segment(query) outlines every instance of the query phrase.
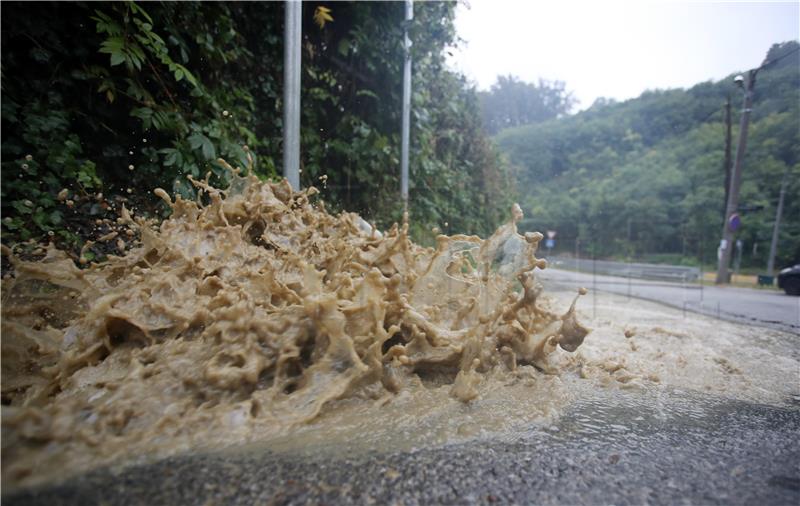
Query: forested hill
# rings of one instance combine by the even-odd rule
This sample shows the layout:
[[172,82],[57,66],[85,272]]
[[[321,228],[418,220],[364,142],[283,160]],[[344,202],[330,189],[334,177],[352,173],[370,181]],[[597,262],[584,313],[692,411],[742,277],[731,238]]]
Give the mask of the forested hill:
[[[730,94],[733,127],[732,158],[736,150],[742,93],[733,83],[734,74],[718,82],[705,82],[686,90],[647,91],[638,98],[619,103],[600,99],[586,111],[570,116],[501,131],[494,139],[516,169],[523,208],[526,212],[525,228],[558,231],[557,249],[573,249],[576,236],[583,245],[593,245],[598,256],[651,258],[656,254],[704,258],[706,262],[716,261],[716,248],[721,234],[724,194],[725,101]],[[800,260],[800,55],[797,41],[773,45],[766,58],[773,62],[759,72],[755,88],[753,111],[744,162],[740,204],[743,225],[737,237],[743,241],[743,265],[765,266],[782,179],[788,179],[776,266]]]

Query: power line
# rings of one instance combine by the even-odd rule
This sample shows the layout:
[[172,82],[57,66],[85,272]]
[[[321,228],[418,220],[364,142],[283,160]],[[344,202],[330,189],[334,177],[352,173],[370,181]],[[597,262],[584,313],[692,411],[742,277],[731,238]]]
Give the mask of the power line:
[[[770,66],[778,62],[799,51],[800,51],[800,45],[790,51],[773,60],[766,60],[757,70],[765,69]],[[721,110],[717,107],[709,112],[699,123],[704,123],[712,116]]]
[[705,123],[711,116],[720,111],[719,106],[718,106],[714,109],[702,119],[699,123]]
[[762,63],[759,69],[764,69],[769,66],[774,64],[783,59],[791,55],[800,50],[800,46],[797,46],[792,50],[788,52],[773,60],[767,60]]

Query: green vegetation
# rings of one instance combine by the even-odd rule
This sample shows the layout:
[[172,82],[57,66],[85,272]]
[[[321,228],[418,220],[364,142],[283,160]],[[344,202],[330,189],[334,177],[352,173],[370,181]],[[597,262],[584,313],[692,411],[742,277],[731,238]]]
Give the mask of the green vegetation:
[[[572,116],[504,130],[495,139],[514,165],[529,229],[558,231],[558,246],[567,252],[574,248],[575,238],[580,238],[581,248],[600,256],[622,258],[661,255],[665,258],[694,257],[697,261],[714,262],[721,232],[724,203],[724,102],[730,93],[732,104],[734,152],[736,144],[741,93],[733,84],[733,75],[716,83],[704,82],[687,90],[647,91],[638,98],[621,103],[600,100],[587,110]],[[773,61],[790,52],[795,52],[760,71],[755,89],[753,113],[744,164],[740,203],[743,226],[737,237],[744,242],[742,266],[765,268],[782,178],[786,177],[788,182],[776,267],[800,260],[800,82],[800,58],[796,41],[772,46],[767,57]]]
[[[210,177],[218,185],[227,177],[217,157],[242,167],[254,156],[259,177],[279,177],[281,154],[283,3],[122,3],[5,3],[2,25],[2,242],[50,238],[76,252],[85,240],[109,233],[108,223],[122,204],[154,217],[168,212],[150,191],[159,185],[191,198],[195,196],[186,176]],[[683,90],[651,91],[621,104],[601,99],[586,111],[566,117],[575,103],[562,82],[530,84],[504,76],[487,92],[477,93],[462,76],[445,68],[444,52],[455,43],[453,2],[419,2],[412,22],[414,89],[412,104],[411,206],[413,234],[417,240],[431,241],[430,227],[447,225],[444,231],[487,234],[504,218],[511,200],[519,196],[527,217],[525,228],[558,230],[558,247],[571,251],[577,238],[596,255],[617,258],[659,258],[682,263],[713,262],[720,233],[724,199],[723,105],[728,94],[733,101],[735,145],[740,94],[728,78]],[[320,187],[330,209],[355,211],[384,228],[400,218],[399,173],[403,8],[401,2],[304,3],[303,47],[301,183]],[[759,73],[741,194],[744,250],[743,267],[764,268],[781,181],[788,181],[777,266],[800,259],[800,54],[796,52]],[[798,47],[797,42],[775,45],[767,57],[774,60]],[[485,132],[500,132],[494,139],[513,165],[511,173]],[[86,257],[106,253],[98,244]]]
[[566,89],[565,83],[560,81],[550,82],[542,79],[536,84],[524,82],[514,76],[498,76],[497,80],[488,91],[479,93],[483,120],[486,130],[491,134],[495,134],[504,129],[540,122],[565,115],[570,112],[577,101]]
[[[150,190],[160,185],[190,198],[195,193],[186,176],[204,177],[209,171],[216,183],[224,183],[225,171],[215,160],[221,156],[234,165],[245,166],[248,156],[254,156],[259,177],[278,177],[281,157],[283,3],[174,2],[154,3],[29,3],[5,2],[2,20],[2,185],[3,242],[51,237],[75,250],[96,232],[85,224],[112,215],[122,202],[150,216],[165,212]],[[403,3],[304,3],[301,185],[317,185],[329,207],[355,211],[384,228],[400,218],[399,187],[399,140],[401,101]],[[477,94],[461,76],[444,68],[444,49],[455,43],[453,2],[416,3],[412,27],[414,72],[411,206],[417,239],[430,239],[430,227],[448,222],[450,230],[486,234],[505,216],[511,199],[503,164],[482,130]]]

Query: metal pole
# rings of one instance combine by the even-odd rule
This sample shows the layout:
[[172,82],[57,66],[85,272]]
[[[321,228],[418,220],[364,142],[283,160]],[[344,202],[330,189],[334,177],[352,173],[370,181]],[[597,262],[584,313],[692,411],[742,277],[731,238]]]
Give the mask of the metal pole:
[[771,243],[767,269],[767,276],[774,276],[774,265],[779,235],[780,222],[782,215],[785,192],[788,180],[788,171],[784,175],[779,196],[779,200],[776,214]]
[[736,254],[734,262],[734,273],[737,277],[739,274],[743,246],[743,242],[737,238],[736,245]]
[[302,0],[288,0],[284,2],[285,6],[284,51],[284,83],[283,98],[284,102],[283,119],[283,174],[295,191],[300,189],[299,175],[300,155],[300,96],[301,68]]
[[702,235],[699,242],[700,250],[700,295],[701,307],[704,295],[704,286],[705,282],[704,271],[704,242]]
[[410,22],[413,18],[413,0],[405,0],[405,9],[404,46],[404,64],[403,87],[402,110],[401,151],[401,198],[403,203],[404,215],[404,220],[407,215],[408,209],[409,165],[409,153],[411,90],[411,41],[408,34],[408,29]]
[[592,318],[597,318],[597,255],[595,251],[595,245],[596,244],[592,243]]
[[735,160],[732,175],[723,229],[723,236],[720,246],[721,253],[719,259],[716,280],[716,284],[729,283],[728,269],[733,247],[732,241],[733,233],[730,228],[729,223],[731,216],[737,211],[743,159],[745,154],[746,143],[752,104],[753,92],[758,68],[749,71],[745,88],[738,141]]

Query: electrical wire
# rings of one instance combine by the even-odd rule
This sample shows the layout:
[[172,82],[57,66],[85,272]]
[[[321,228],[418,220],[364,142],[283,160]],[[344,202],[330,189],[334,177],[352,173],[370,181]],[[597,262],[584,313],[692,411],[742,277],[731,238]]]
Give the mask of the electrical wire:
[[781,60],[791,55],[800,50],[800,45],[790,51],[773,60],[767,60],[761,64],[761,66],[756,70],[760,70],[765,68],[776,63]]
[[[772,60],[768,60],[762,63],[762,65],[756,69],[751,70],[762,70],[784,59],[800,50],[800,46],[798,46],[793,49],[778,57]],[[716,108],[708,113],[699,123],[704,123],[712,116],[716,113],[722,109]]]

